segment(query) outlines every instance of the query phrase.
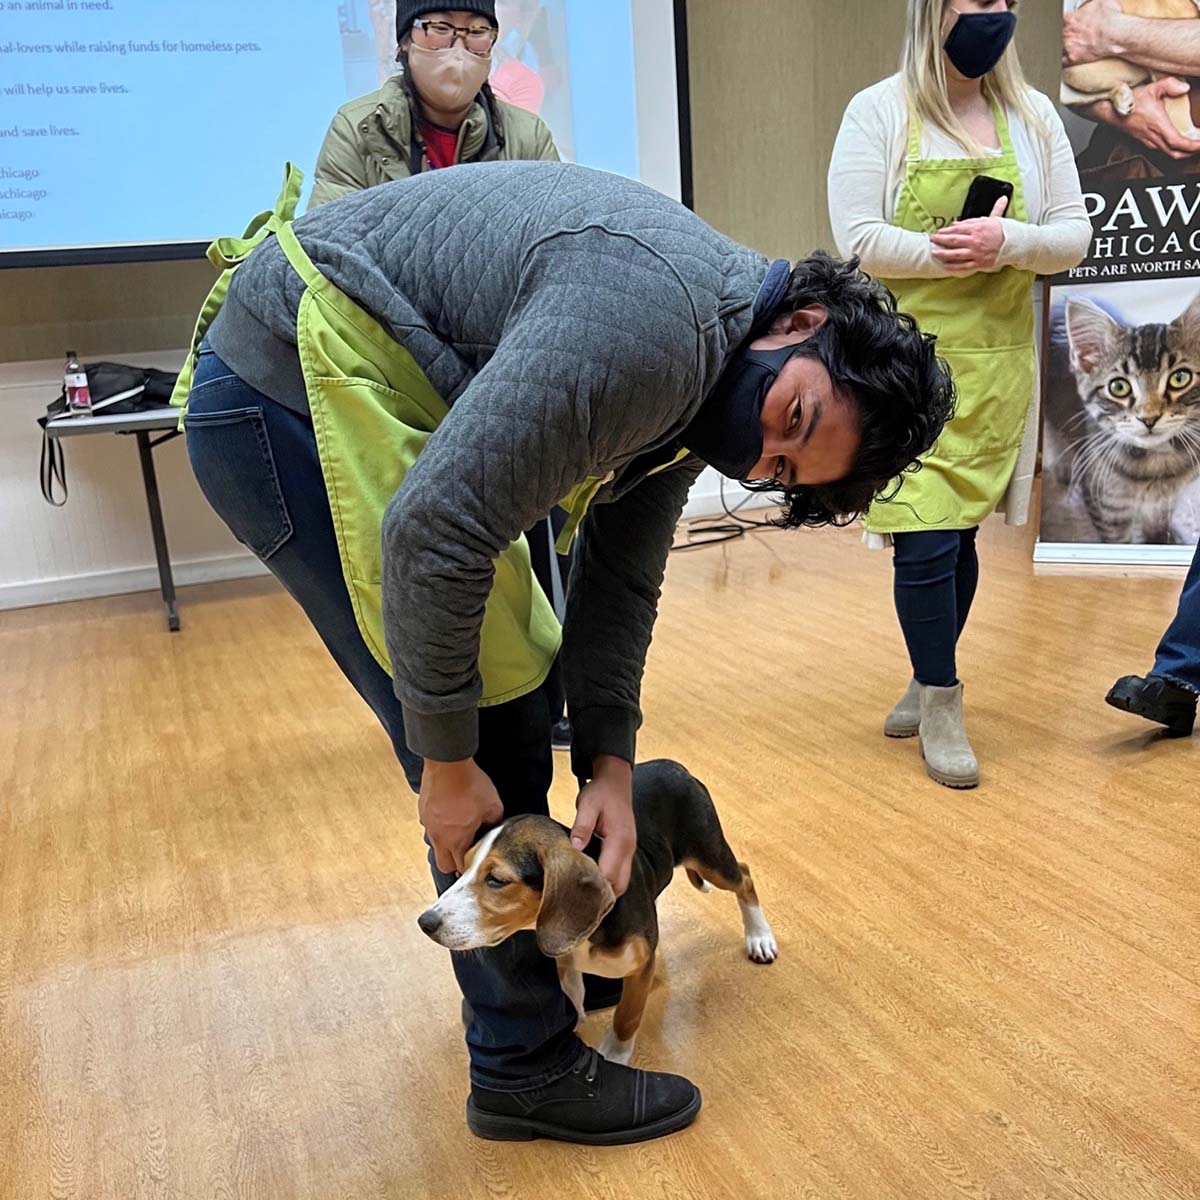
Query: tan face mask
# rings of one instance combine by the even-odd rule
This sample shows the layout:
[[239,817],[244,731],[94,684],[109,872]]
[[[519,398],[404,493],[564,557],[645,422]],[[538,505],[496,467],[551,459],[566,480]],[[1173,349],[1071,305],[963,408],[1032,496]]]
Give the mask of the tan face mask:
[[491,56],[476,55],[457,44],[449,49],[433,50],[413,44],[408,49],[408,60],[413,83],[420,97],[432,107],[445,112],[456,112],[469,106],[487,80],[491,66]]

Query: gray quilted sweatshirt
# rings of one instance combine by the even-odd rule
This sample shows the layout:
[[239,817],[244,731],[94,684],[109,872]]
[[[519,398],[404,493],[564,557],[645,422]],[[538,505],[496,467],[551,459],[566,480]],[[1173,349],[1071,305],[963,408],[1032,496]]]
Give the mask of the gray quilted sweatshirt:
[[[564,163],[499,163],[453,168],[363,191],[322,207],[296,222],[296,235],[318,267],[405,346],[452,409],[393,498],[385,516],[383,597],[387,643],[411,749],[439,761],[470,757],[477,748],[478,652],[481,621],[497,554],[588,476],[615,475],[594,502],[579,532],[564,627],[563,661],[577,775],[587,776],[598,753],[634,758],[641,681],[673,530],[701,464],[693,456],[659,474],[646,473],[678,448],[677,440],[750,327],[754,300],[769,266],[765,258],[715,232],[687,209],[634,181]],[[295,347],[296,312],[303,287],[272,238],[241,266],[210,338],[215,351],[245,380],[280,403],[303,410],[306,402]]]

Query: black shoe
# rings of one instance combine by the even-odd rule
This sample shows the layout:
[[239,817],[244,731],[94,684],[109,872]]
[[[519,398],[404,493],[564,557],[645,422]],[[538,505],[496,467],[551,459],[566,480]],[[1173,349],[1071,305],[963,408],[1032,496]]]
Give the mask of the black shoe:
[[623,985],[621,980],[584,974],[583,978],[584,982],[584,1011],[590,1013],[606,1010],[615,1006],[621,998]]
[[1151,675],[1147,677],[1126,676],[1116,682],[1106,697],[1106,702],[1111,706],[1166,726],[1169,736],[1186,737],[1192,733],[1197,711],[1197,695],[1163,678]]
[[579,1060],[569,1073],[544,1087],[513,1093],[492,1091],[473,1086],[467,1105],[467,1124],[477,1136],[491,1140],[520,1141],[544,1138],[589,1145],[622,1145],[656,1138],[681,1130],[693,1122],[701,1107],[701,1093],[690,1081],[674,1075],[646,1072],[607,1062],[595,1049],[585,1048]]
[[569,750],[571,746],[572,729],[569,718],[564,717],[552,727],[551,743],[554,750]]

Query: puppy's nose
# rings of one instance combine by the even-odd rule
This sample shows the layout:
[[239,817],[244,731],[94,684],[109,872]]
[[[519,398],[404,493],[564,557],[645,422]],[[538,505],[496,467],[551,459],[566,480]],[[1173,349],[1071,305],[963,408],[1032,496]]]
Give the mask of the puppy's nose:
[[420,929],[428,936],[433,937],[439,929],[442,923],[442,917],[433,909],[429,909],[422,913],[417,922]]

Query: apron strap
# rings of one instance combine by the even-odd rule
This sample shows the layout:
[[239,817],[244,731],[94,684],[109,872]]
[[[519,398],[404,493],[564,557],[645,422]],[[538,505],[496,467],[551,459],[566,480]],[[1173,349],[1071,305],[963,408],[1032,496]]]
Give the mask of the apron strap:
[[274,209],[258,214],[250,223],[241,238],[218,238],[208,248],[206,257],[221,273],[205,300],[195,326],[189,352],[180,372],[169,404],[181,409],[179,427],[181,431],[200,346],[224,302],[235,270],[268,236],[290,226],[303,188],[303,172],[289,161],[285,166],[284,181]]
[[[999,101],[993,100],[991,105],[996,126],[1002,157],[1015,157],[1015,152],[1011,137],[1010,127],[1004,107]],[[914,107],[910,104],[908,108],[908,122],[909,134],[906,159],[910,162],[919,161],[921,157],[921,136],[923,124]]]
[[293,220],[303,185],[303,173],[290,162],[285,165],[284,182],[273,210],[261,213],[252,220],[241,238],[226,237],[217,239],[208,248],[207,257],[218,269],[227,270],[240,265],[259,244],[284,224]]
[[915,107],[910,103],[908,107],[908,124],[909,134],[907,150],[907,161],[912,162],[919,161],[921,157],[921,135],[923,126],[921,119],[917,113]]
[[992,106],[1002,154],[1003,157],[1015,159],[1015,149],[1012,141],[1010,127],[1004,107],[997,99]]
[[307,286],[314,290],[322,290],[328,286],[328,280],[313,263],[299,242],[290,223],[285,223],[274,231],[279,243],[291,265]]

